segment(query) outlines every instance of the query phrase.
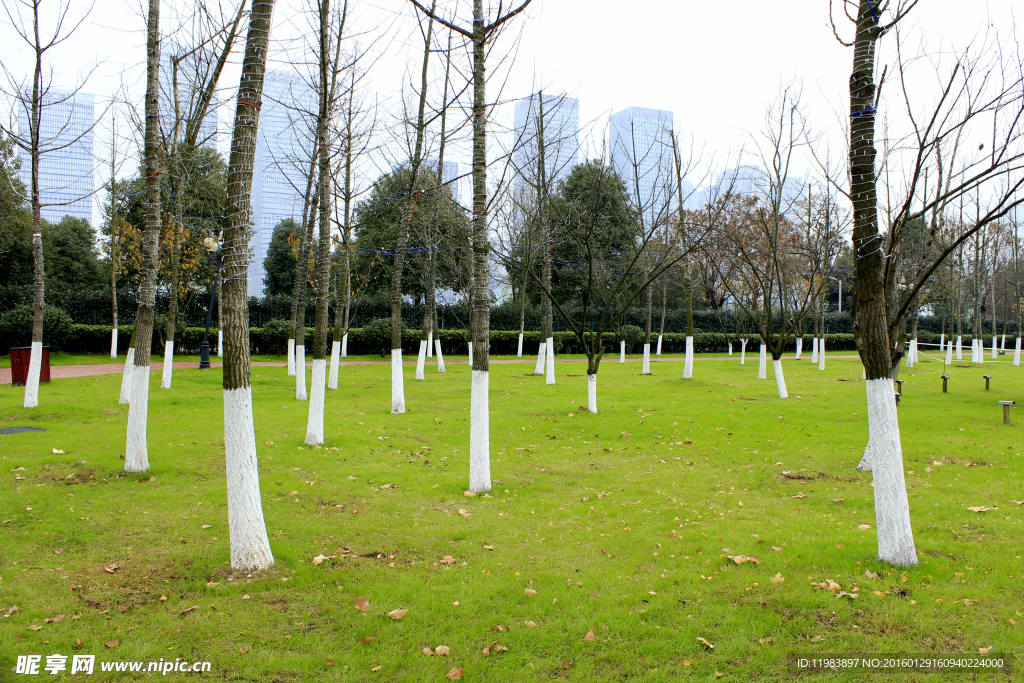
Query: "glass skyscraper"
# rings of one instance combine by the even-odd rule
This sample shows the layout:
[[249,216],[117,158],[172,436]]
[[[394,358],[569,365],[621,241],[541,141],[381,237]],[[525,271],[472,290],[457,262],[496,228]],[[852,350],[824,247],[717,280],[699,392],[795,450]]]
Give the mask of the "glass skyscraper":
[[[92,222],[93,154],[94,95],[81,92],[73,93],[51,90],[42,96],[42,105],[39,137],[42,154],[40,160],[40,200],[42,204],[53,204],[41,208],[41,217],[52,223],[58,222],[66,215]],[[27,192],[31,192],[31,159],[28,152],[19,148],[21,160],[20,177]],[[18,121],[19,135],[27,139],[29,135],[29,112],[19,103]],[[46,152],[48,147],[54,151]]]
[[[545,172],[551,193],[556,190],[558,182],[564,180],[578,162],[579,152],[579,100],[565,95],[552,95],[535,93],[517,102],[514,113],[513,162],[520,184],[532,185],[536,182],[540,150],[538,133],[543,132],[545,156]],[[542,132],[537,125],[543,116]]]
[[253,259],[248,270],[248,291],[251,296],[261,296],[264,290],[264,262],[274,229],[283,220],[290,218],[301,223],[304,198],[315,131],[315,120],[308,115],[316,112],[316,97],[311,88],[296,73],[268,69],[265,75],[263,97],[257,141],[252,191],[253,227],[255,232],[250,243]]
[[668,111],[637,107],[630,107],[610,116],[610,142],[612,166],[625,184],[630,197],[644,216],[649,229],[658,218],[666,218],[669,210],[674,209],[676,202],[673,193],[675,173],[672,149],[673,115]]

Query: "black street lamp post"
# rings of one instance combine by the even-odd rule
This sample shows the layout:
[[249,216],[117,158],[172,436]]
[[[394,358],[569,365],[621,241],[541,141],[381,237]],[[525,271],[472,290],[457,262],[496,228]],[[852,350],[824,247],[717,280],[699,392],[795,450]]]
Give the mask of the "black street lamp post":
[[213,237],[208,237],[204,239],[203,244],[212,260],[215,266],[215,271],[213,277],[213,284],[207,314],[204,336],[201,346],[201,357],[199,369],[203,370],[210,369],[210,345],[208,340],[211,322],[212,310],[216,296],[220,270],[221,270],[221,254],[219,242]]

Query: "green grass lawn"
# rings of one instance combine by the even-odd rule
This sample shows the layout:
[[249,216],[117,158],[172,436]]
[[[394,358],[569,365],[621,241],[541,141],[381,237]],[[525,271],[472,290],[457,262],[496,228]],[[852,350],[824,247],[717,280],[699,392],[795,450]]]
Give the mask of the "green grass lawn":
[[[789,654],[962,654],[1023,652],[1020,547],[1022,426],[1004,427],[997,399],[1024,399],[1024,368],[1006,362],[950,367],[950,394],[941,394],[942,363],[930,360],[902,373],[901,428],[919,567],[898,570],[878,563],[871,477],[854,471],[868,437],[860,361],[831,359],[825,372],[805,360],[785,362],[790,399],[778,400],[773,378],[758,381],[756,355],[740,366],[737,358],[698,361],[693,381],[681,381],[682,362],[654,362],[654,376],[639,376],[640,363],[601,363],[597,415],[587,414],[585,366],[561,364],[556,387],[528,375],[533,364],[493,364],[491,371],[491,461],[494,489],[490,496],[467,497],[469,368],[461,363],[416,383],[406,367],[407,415],[390,415],[389,368],[373,364],[341,368],[338,391],[327,392],[325,447],[303,447],[308,404],[294,401],[294,382],[281,367],[253,368],[254,408],[264,509],[276,565],[272,571],[252,576],[229,569],[220,371],[176,370],[173,391],[161,390],[154,376],[149,407],[149,474],[122,475],[127,407],[117,404],[120,375],[54,381],[40,389],[40,408],[22,410],[23,388],[0,387],[0,426],[33,425],[48,431],[0,436],[0,615],[17,606],[0,624],[0,680],[8,680],[19,654],[95,654],[98,660],[203,660],[213,664],[205,679],[223,681],[443,681],[452,667],[465,669],[463,680],[512,682],[558,678],[575,681],[674,680],[780,680],[806,678],[791,669]],[[840,597],[810,585],[828,579],[859,598]],[[894,680],[949,680],[946,674],[906,673]],[[955,680],[1009,680],[1005,675],[957,675]],[[816,680],[861,680],[857,674],[811,675]],[[761,563],[734,564],[727,555],[755,556]],[[98,673],[99,678],[136,680],[140,674]],[[449,646],[448,656],[426,656],[423,649]],[[368,612],[353,608],[358,598],[369,598]],[[409,610],[399,621],[386,616],[394,609]],[[983,374],[995,376],[986,393]]]

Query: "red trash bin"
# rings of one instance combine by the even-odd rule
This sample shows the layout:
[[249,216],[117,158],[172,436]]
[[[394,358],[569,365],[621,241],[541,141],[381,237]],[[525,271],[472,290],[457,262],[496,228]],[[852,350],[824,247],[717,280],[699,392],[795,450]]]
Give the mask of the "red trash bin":
[[[14,347],[10,348],[11,371],[12,379],[12,385],[17,386],[24,386],[27,381],[31,352],[31,346],[27,347]],[[40,382],[50,383],[49,346],[42,346],[42,361],[40,369]]]

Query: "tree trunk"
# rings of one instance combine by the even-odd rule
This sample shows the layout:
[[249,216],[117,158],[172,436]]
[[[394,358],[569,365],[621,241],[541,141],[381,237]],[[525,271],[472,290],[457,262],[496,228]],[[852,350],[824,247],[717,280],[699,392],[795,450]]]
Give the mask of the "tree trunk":
[[850,84],[850,171],[853,212],[853,242],[855,249],[855,318],[854,331],[860,356],[865,369],[869,430],[879,552],[879,559],[896,565],[915,566],[917,561],[910,520],[904,473],[899,426],[891,377],[892,361],[883,278],[883,244],[878,229],[874,139],[876,86],[874,82],[875,46],[881,32],[878,16],[872,0],[860,0]]
[[645,326],[645,338],[643,352],[642,375],[650,375],[650,368],[651,333],[652,321],[653,293],[652,291],[653,283],[646,288],[645,297],[645,307],[646,311]]
[[145,181],[145,225],[143,251],[142,277],[138,307],[135,322],[135,352],[133,361],[132,394],[128,416],[125,458],[125,472],[143,472],[149,469],[147,443],[148,395],[150,376],[150,354],[152,342],[161,217],[160,194],[159,123],[159,0],[150,0],[147,24],[147,88],[145,98],[145,143],[144,147]]
[[259,570],[268,568],[274,564],[262,510],[252,406],[248,320],[247,281],[252,178],[263,86],[266,55],[274,0],[253,0],[236,107],[227,180],[227,208],[224,222],[222,271],[224,308],[222,312],[225,348],[223,374],[225,448],[231,566],[235,570]]
[[[665,329],[665,323],[667,304],[667,279],[663,281],[661,304],[661,315],[660,320],[656,355],[661,357],[662,349],[662,342]],[[731,344],[730,346],[730,353],[731,351]]]
[[330,84],[329,0],[320,0],[320,108],[317,125],[317,148],[319,159],[319,236],[315,267],[316,281],[315,325],[310,398],[305,443],[309,445],[318,445],[324,442],[324,409],[326,386],[326,348],[329,324],[330,244],[331,178],[328,131],[332,95]]

